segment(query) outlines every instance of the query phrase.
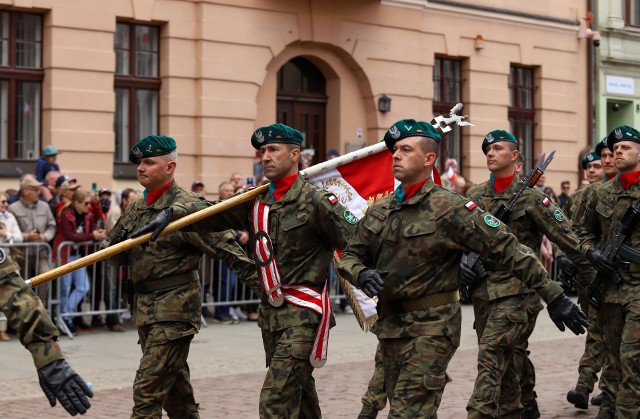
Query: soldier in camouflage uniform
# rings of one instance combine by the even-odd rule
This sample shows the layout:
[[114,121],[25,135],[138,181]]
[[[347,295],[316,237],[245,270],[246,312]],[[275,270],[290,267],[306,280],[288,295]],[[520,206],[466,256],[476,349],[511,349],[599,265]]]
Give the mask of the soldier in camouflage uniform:
[[[310,309],[295,305],[289,298],[289,293],[299,286],[309,292],[322,290],[326,283],[328,268],[334,249],[343,249],[358,220],[342,206],[334,195],[306,181],[298,175],[302,133],[281,123],[256,129],[251,139],[252,146],[260,151],[265,175],[271,182],[269,192],[249,201],[185,228],[215,230],[221,228],[243,229],[251,232],[250,242],[259,244],[268,235],[272,248],[266,250],[276,261],[285,298],[283,305],[270,305],[265,302],[272,291],[266,289],[260,311],[259,324],[263,334],[268,370],[260,395],[259,410],[260,417],[297,418],[320,418],[321,414],[312,373],[314,366],[310,360],[316,334],[324,320],[336,324],[330,308],[321,315]],[[202,202],[176,205],[170,211],[176,219],[204,208],[209,204]],[[268,206],[268,229],[255,231],[253,211],[263,205]],[[168,223],[171,217],[159,217],[142,231],[161,231]],[[261,256],[256,256],[261,265],[268,266],[270,261]]]
[[[200,328],[201,314],[201,288],[198,272],[203,252],[213,257],[222,258],[234,271],[255,271],[253,263],[236,243],[232,232],[219,233],[174,231],[147,245],[136,247],[109,258],[109,264],[117,266],[129,266],[132,289],[132,319],[138,329],[139,341],[143,353],[133,386],[134,407],[131,418],[161,418],[163,407],[171,418],[199,418],[198,408],[193,395],[187,358],[191,341]],[[127,238],[128,234],[153,218],[165,208],[173,204],[199,201],[199,197],[174,183],[177,153],[175,141],[171,137],[150,135],[136,143],[130,151],[130,160],[138,165],[137,176],[141,185],[145,187],[144,196],[131,203],[110,232],[105,245],[113,245]]]
[[375,358],[374,372],[366,391],[362,398],[362,403],[363,405],[359,414],[358,419],[369,419],[376,418],[379,411],[385,408],[387,401],[387,395],[384,386],[384,370],[382,358],[382,352],[380,343],[379,342],[376,349]]
[[[520,418],[520,378],[523,368],[528,368],[527,374],[533,374],[534,368],[527,356],[528,339],[534,329],[537,317],[542,307],[537,295],[510,272],[503,270],[493,259],[482,260],[487,275],[486,279],[481,278],[471,267],[465,265],[461,268],[463,283],[473,289],[474,323],[479,343],[478,374],[467,408],[469,418],[501,417],[506,418]],[[537,188],[526,188],[517,200],[507,222],[511,231],[521,243],[539,253],[543,234],[547,237],[585,270],[591,266],[577,249],[578,241],[561,209]],[[485,210],[494,213],[519,189],[520,180],[513,171],[514,163],[519,153],[518,141],[509,131],[495,130],[487,134],[482,144],[482,149],[487,159],[487,166],[491,173],[490,180],[469,190],[467,196]],[[522,404],[525,408],[522,418],[540,418],[532,388],[530,394],[522,395]],[[525,360],[521,363],[515,362],[514,357]]]
[[[579,377],[575,388],[567,392],[567,400],[576,407],[582,409],[588,409],[589,394],[593,391],[598,372],[602,369],[606,354],[602,329],[604,320],[604,311],[593,308],[588,302],[581,287],[577,287],[578,300],[582,309],[588,316],[589,322],[585,344],[585,350],[579,362]],[[565,213],[571,221],[575,232],[580,229],[580,221],[588,202],[596,185],[601,184],[605,176],[611,180],[615,177],[617,170],[613,164],[612,154],[601,141],[596,146],[595,151],[585,155],[581,162],[582,167],[585,171],[589,186],[578,190],[571,195],[568,200]],[[592,404],[600,404],[602,396],[596,395],[592,400]],[[605,159],[600,156],[604,149]]]
[[577,306],[566,297],[557,283],[549,281],[546,272],[531,250],[520,244],[502,223],[490,214],[483,211],[473,202],[434,184],[429,178],[438,155],[440,136],[430,124],[409,119],[397,122],[386,133],[384,139],[393,156],[393,174],[401,183],[394,193],[376,201],[360,221],[338,266],[339,273],[370,296],[379,295],[379,318],[373,329],[379,340],[382,351],[386,390],[390,403],[389,418],[436,418],[444,387],[450,379],[445,370],[460,342],[461,322],[458,287],[459,266],[463,251],[473,251],[489,257],[515,273],[530,288],[539,292],[548,303],[549,315],[563,331],[565,322],[576,334],[582,332],[586,319]]
[[[640,198],[640,185],[638,181],[640,177],[640,132],[630,126],[618,126],[608,136],[606,145],[614,155],[614,163],[619,172],[615,179],[595,187],[592,198],[588,201],[578,234],[582,250],[600,275],[607,277],[614,273],[622,280],[616,285],[609,280],[603,284],[604,291],[605,343],[608,354],[602,376],[608,375],[610,368],[618,373],[611,375],[607,388],[603,388],[602,379],[600,387],[604,394],[598,417],[623,419],[639,417],[640,412],[640,310],[640,229],[637,223],[627,231],[623,246],[626,251],[622,256],[619,251],[613,262],[608,260],[596,246],[602,238],[608,239],[613,225],[620,220],[631,205],[637,203]],[[615,401],[615,405],[609,404],[608,399]]]
[[17,333],[21,342],[31,353],[38,373],[40,385],[52,407],[56,405],[56,399],[70,415],[84,414],[92,406],[86,396],[93,398],[93,394],[84,381],[67,363],[57,342],[59,333],[47,313],[41,301],[27,285],[19,274],[20,267],[0,248],[0,310],[6,315],[9,324]]

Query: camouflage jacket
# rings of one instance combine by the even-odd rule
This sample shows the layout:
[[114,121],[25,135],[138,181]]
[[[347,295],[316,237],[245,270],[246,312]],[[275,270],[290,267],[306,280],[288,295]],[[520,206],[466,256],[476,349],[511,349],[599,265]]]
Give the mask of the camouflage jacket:
[[[389,195],[375,202],[361,220],[338,265],[338,273],[357,287],[360,272],[367,267],[390,272],[385,278],[384,290],[378,296],[385,303],[416,299],[458,288],[459,264],[464,251],[473,251],[498,261],[515,273],[531,288],[537,290],[547,302],[551,301],[562,293],[560,286],[549,281],[546,271],[529,248],[518,243],[516,237],[509,232],[507,227],[490,214],[476,207],[474,203],[428,180],[417,194],[401,204],[396,203],[394,195]],[[380,338],[394,338],[425,335],[440,335],[459,336],[460,324],[452,324],[456,314],[440,307],[401,314],[381,317],[374,330]],[[454,306],[459,313],[459,304],[445,306]]]
[[[235,234],[231,230],[219,233],[214,232],[178,230],[160,237],[154,242],[147,243],[111,257],[108,261],[112,266],[130,266],[130,277],[134,287],[141,282],[150,282],[199,270],[201,257],[203,253],[222,260],[241,277],[255,273],[255,265],[246,255],[235,241]],[[164,321],[173,321],[188,322],[199,328],[201,316],[201,286],[199,282],[192,282],[178,287],[144,294],[136,294],[134,299],[133,316],[134,322],[137,326]],[[152,220],[163,208],[179,203],[198,201],[200,198],[178,186],[174,183],[153,205],[147,206],[143,197],[131,203],[127,208],[107,237],[105,247],[118,231],[125,229],[130,232]]]
[[[328,269],[334,250],[344,248],[354,228],[355,218],[341,205],[332,199],[333,195],[298,177],[292,186],[280,200],[275,201],[268,192],[256,198],[270,206],[270,235],[282,283],[305,285],[322,292],[328,273]],[[192,225],[194,229],[216,230],[225,227],[249,231],[251,247],[256,242],[251,219],[254,199],[237,206]],[[277,308],[271,307],[268,326],[261,323],[261,327],[276,331],[295,326],[319,323],[320,317],[310,310],[286,303]],[[211,204],[203,201],[174,205],[174,215],[178,218],[202,209]]]
[[[630,205],[640,198],[640,182],[633,185],[626,191],[622,188],[618,177],[605,183],[600,183],[594,188],[592,196],[586,203],[586,208],[578,233],[581,251],[586,255],[587,251],[596,246],[603,235],[607,235],[615,221],[620,220]],[[625,304],[640,298],[640,265],[631,262],[630,272],[618,271],[623,283],[617,287],[606,282],[605,302]],[[624,243],[640,252],[640,228],[637,223],[635,228],[627,234]]]
[[[536,255],[540,253],[541,242],[544,235],[561,250],[584,271],[591,268],[590,264],[578,250],[578,240],[573,232],[571,223],[563,213],[561,209],[539,190],[534,188],[526,188],[518,199],[506,223],[521,244],[525,245],[532,249]],[[494,300],[502,297],[532,292],[507,270],[496,270],[488,271],[489,277],[475,289],[473,297],[485,300]],[[498,193],[489,181],[474,187],[468,191],[467,196],[486,211],[495,213],[502,204],[507,201],[518,188],[520,179],[515,176],[512,182],[503,192]]]
[[58,331],[51,320],[41,301],[26,284],[19,274],[19,266],[7,255],[0,249],[0,293],[0,309],[7,317],[9,326],[16,330],[22,344],[31,352],[36,368],[38,369],[58,359],[64,359],[62,352],[56,341],[59,335]]

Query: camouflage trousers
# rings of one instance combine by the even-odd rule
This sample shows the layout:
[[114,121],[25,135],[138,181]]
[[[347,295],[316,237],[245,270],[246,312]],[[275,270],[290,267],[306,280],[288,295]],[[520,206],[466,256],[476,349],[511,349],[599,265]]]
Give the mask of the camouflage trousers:
[[363,406],[359,415],[366,418],[375,418],[380,410],[385,408],[387,400],[387,396],[384,384],[384,372],[382,352],[380,342],[376,348],[374,372],[368,386],[367,390],[362,398],[362,402]]
[[614,417],[616,409],[616,399],[620,384],[620,375],[621,371],[619,354],[620,350],[620,341],[624,324],[622,309],[622,305],[609,303],[605,303],[603,308],[597,311],[599,319],[603,326],[604,356],[601,375],[599,382],[599,388],[602,392],[602,399],[600,410]]
[[193,391],[190,381],[190,373],[187,361],[191,341],[197,330],[194,325],[184,322],[159,322],[138,327],[139,342],[143,353],[133,386],[134,407],[131,419],[148,418],[158,419],[162,418],[162,408],[166,411],[170,418],[199,419],[198,406],[195,402]]
[[587,331],[585,345],[585,350],[580,360],[578,369],[579,375],[577,386],[585,387],[590,394],[593,391],[595,383],[598,379],[597,375],[600,371],[604,363],[605,353],[603,330],[604,314],[604,310],[597,310],[587,302],[585,297],[580,289],[578,289],[578,301],[583,312],[588,315],[589,324]]
[[[605,343],[611,356],[606,358],[610,365],[605,364],[606,368],[617,372],[616,378],[615,372],[606,371],[609,379],[606,384],[611,384],[611,389],[604,389],[609,397],[615,401],[615,418],[620,419],[637,419],[640,414],[640,300],[636,300],[621,304],[605,304]],[[617,383],[617,395],[615,393]],[[617,377],[621,377],[616,381]]]
[[528,384],[525,387],[530,398],[534,398],[535,371],[527,353],[528,339],[534,329],[537,315],[542,307],[538,297],[534,294],[510,296],[491,301],[474,299],[475,327],[479,342],[478,365],[478,375],[475,382],[474,389],[467,406],[468,418],[492,418],[496,417],[513,418],[520,418],[521,379]]
[[270,334],[271,339],[263,333],[263,342],[267,353],[268,371],[260,394],[259,405],[259,418],[321,418],[321,413],[317,396],[314,379],[312,373],[314,369],[311,365],[309,360],[315,336],[317,325],[306,325],[293,327]]
[[379,340],[382,352],[386,391],[390,406],[388,418],[394,419],[401,418],[437,418],[437,412],[445,386],[451,380],[446,371],[448,365],[459,345],[460,335],[452,336],[441,335],[383,339]]

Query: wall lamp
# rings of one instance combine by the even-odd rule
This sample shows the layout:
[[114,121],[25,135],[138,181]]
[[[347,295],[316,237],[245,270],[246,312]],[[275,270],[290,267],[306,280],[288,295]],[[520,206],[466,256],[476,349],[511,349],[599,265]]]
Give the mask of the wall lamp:
[[382,113],[385,113],[390,111],[391,103],[391,98],[383,94],[383,95],[378,98],[378,111]]

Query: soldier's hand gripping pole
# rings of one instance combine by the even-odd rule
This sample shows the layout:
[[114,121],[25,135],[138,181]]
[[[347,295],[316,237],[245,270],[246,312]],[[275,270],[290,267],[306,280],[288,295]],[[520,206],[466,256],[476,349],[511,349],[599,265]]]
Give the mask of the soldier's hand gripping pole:
[[[152,233],[148,232],[138,237],[130,238],[119,243],[86,256],[25,281],[29,286],[34,287],[81,268],[103,260],[136,246],[143,244],[151,239]],[[230,198],[217,204],[181,218],[170,223],[159,234],[164,235],[209,217],[247,201],[251,200],[259,195],[267,192],[269,185],[267,184]]]

